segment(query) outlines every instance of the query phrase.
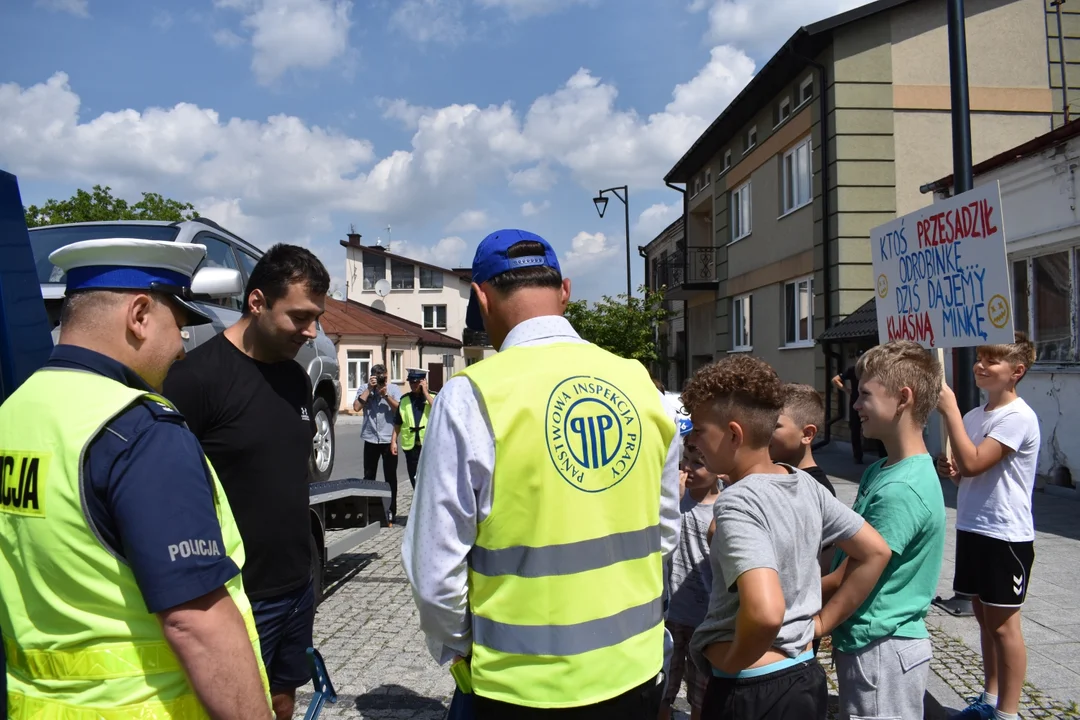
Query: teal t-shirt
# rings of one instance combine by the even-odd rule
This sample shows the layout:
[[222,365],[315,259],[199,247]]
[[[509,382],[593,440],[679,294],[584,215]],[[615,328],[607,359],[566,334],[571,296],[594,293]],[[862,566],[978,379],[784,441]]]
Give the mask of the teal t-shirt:
[[[876,463],[864,472],[853,509],[880,533],[892,551],[892,557],[873,591],[860,608],[831,634],[833,647],[842,652],[854,652],[883,637],[928,638],[924,620],[936,590],[942,565],[946,530],[946,516],[942,491],[933,460],[927,453],[908,458],[886,467],[887,458]],[[834,571],[846,556],[837,551],[833,566]]]

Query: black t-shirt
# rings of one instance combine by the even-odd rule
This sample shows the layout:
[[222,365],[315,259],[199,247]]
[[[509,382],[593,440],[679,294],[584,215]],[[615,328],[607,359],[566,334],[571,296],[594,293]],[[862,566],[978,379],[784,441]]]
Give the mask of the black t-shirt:
[[242,570],[246,593],[254,600],[272,598],[302,587],[311,578],[308,474],[315,428],[311,406],[311,384],[301,365],[292,360],[271,364],[255,361],[237,348],[221,333],[172,366],[163,390],[184,416],[220,478],[245,545],[246,560]]
[[854,365],[844,370],[840,378],[850,384],[850,389],[848,392],[849,408],[853,408],[859,397],[859,382],[856,373],[856,369]]
[[807,473],[812,477],[835,497],[836,493],[834,487],[824,471],[819,466],[813,466],[806,468],[801,468],[802,471]]

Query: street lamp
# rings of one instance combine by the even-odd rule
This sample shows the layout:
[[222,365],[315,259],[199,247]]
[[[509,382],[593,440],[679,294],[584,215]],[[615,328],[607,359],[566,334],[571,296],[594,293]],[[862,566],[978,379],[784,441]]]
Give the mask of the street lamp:
[[624,185],[601,190],[593,200],[600,217],[603,218],[608,204],[608,199],[605,195],[610,193],[616,196],[624,205],[625,214],[626,252],[627,292],[628,303],[632,295],[631,272],[631,257],[629,223],[628,192],[628,186]]

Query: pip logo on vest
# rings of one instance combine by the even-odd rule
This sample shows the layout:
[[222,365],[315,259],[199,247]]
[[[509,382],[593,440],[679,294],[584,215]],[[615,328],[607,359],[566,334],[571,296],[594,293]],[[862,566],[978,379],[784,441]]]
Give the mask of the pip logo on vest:
[[637,409],[624,393],[611,383],[600,378],[589,376],[574,376],[559,382],[550,395],[545,414],[545,428],[548,451],[552,461],[561,476],[573,487],[585,492],[601,492],[615,486],[629,474],[639,456],[641,420]]

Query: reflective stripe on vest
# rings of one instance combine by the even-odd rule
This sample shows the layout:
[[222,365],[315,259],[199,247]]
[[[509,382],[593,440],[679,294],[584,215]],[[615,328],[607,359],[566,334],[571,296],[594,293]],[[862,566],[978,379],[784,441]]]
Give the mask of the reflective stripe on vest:
[[477,526],[477,538],[469,557],[469,598],[473,636],[472,681],[477,695],[517,705],[542,708],[579,707],[607,700],[644,683],[659,672],[663,657],[662,570],[659,518],[661,475],[675,430],[644,367],[583,343],[511,348],[463,370],[481,397],[496,440],[491,513]]
[[[0,407],[0,456],[37,462],[34,507],[0,505],[0,588],[4,589],[0,615],[7,665],[9,708],[28,718],[207,718],[165,637],[158,618],[148,611],[131,568],[104,543],[87,517],[82,499],[84,451],[110,421],[138,402],[155,402],[164,412],[176,412],[166,399],[89,372],[45,368],[32,376]],[[222,552],[241,569],[244,563],[243,545],[225,494],[211,466],[206,462],[223,543]],[[239,573],[224,585],[244,620],[269,700],[269,691],[250,605]]]

